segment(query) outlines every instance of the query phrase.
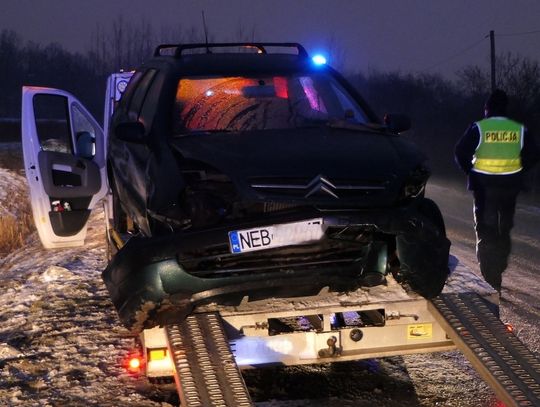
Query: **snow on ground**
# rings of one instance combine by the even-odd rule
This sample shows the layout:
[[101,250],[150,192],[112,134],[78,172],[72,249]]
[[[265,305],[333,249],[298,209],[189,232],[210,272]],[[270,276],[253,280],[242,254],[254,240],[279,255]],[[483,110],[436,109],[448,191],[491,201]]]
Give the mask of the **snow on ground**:
[[[43,250],[35,232],[29,239],[25,247],[0,260],[0,406],[169,406],[166,394],[156,392],[142,381],[129,376],[121,365],[133,347],[134,339],[120,324],[100,276],[106,262],[102,211],[98,210],[91,217],[87,242],[84,247],[58,250]],[[446,352],[436,354],[418,355],[328,364],[266,369],[245,372],[245,378],[257,406],[403,406],[491,406],[495,401],[493,394],[458,352]],[[385,297],[391,289],[398,295],[407,295],[390,280],[388,286],[359,291],[357,295],[373,299]],[[24,187],[16,173],[0,171],[0,189]],[[482,290],[481,281],[469,282],[463,276],[464,268],[455,262],[452,280],[454,285],[471,284]],[[3,197],[8,200],[12,194],[6,193]]]
[[19,213],[17,209],[19,206],[17,203],[18,201],[23,202],[27,199],[23,194],[26,190],[26,183],[25,178],[15,172],[6,169],[0,168],[0,217],[6,216],[17,217]]
[[103,212],[99,211],[90,222],[88,245],[81,249],[53,250],[42,249],[36,235],[32,236],[25,248],[13,253],[0,261],[0,285],[3,293],[0,298],[0,405],[23,406],[155,406],[163,405],[137,390],[138,383],[122,370],[122,362],[133,347],[133,338],[119,323],[99,274],[104,269],[106,256],[103,235]]
[[[151,389],[141,389],[141,383],[126,373],[121,364],[133,349],[134,339],[120,324],[100,275],[106,264],[103,210],[98,210],[92,217],[89,225],[88,242],[85,247],[60,250],[44,250],[35,232],[27,241],[25,247],[0,259],[0,406],[155,406],[170,405],[152,401]],[[27,187],[24,177],[13,171],[0,169],[0,216],[17,216],[17,205],[12,201],[26,198]]]

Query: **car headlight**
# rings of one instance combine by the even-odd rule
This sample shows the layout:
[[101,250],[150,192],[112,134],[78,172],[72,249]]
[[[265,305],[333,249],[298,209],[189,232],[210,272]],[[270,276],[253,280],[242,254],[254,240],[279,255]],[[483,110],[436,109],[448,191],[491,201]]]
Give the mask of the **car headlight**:
[[428,179],[431,174],[430,170],[424,166],[419,166],[414,169],[408,176],[405,181],[401,190],[400,196],[400,200],[404,200],[412,198],[415,198],[424,194],[426,183]]

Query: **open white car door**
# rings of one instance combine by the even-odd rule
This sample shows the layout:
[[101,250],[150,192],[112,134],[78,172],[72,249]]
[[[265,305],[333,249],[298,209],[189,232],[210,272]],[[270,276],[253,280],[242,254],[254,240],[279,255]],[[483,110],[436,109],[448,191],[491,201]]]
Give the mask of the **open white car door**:
[[103,130],[95,120],[75,97],[64,91],[49,88],[23,87],[22,98],[22,142],[26,175],[30,189],[31,201],[34,219],[42,244],[47,248],[56,248],[83,245],[86,234],[86,224],[92,209],[107,192],[106,177],[106,165]]

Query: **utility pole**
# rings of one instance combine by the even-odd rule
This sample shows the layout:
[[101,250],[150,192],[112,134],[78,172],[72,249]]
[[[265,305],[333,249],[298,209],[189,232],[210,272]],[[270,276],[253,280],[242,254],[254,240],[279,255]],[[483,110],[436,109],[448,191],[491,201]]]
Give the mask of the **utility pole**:
[[489,35],[490,37],[490,45],[491,53],[490,51],[491,67],[491,90],[494,91],[496,87],[495,65],[495,39],[494,30],[491,30]]

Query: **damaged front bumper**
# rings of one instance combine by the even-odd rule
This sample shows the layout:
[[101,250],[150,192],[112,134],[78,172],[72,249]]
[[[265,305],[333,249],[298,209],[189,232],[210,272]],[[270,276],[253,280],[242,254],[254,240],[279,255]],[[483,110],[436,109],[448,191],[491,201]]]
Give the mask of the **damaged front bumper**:
[[[357,289],[362,283],[362,272],[378,263],[379,272],[386,272],[386,257],[367,260],[373,256],[372,242],[348,242],[358,250],[355,256],[349,248],[340,259],[326,257],[307,262],[310,256],[317,259],[317,250],[325,250],[331,257],[333,251],[343,249],[333,237],[323,244],[270,249],[255,253],[230,254],[228,247],[228,232],[233,229],[246,229],[250,227],[295,221],[317,217],[321,218],[329,231],[361,230],[383,241],[391,239],[390,250],[395,252],[399,260],[399,270],[396,274],[397,279],[425,297],[432,297],[441,291],[448,274],[449,242],[439,227],[414,204],[408,207],[376,210],[291,213],[287,216],[266,217],[262,220],[200,231],[192,231],[151,238],[131,238],[110,263],[102,276],[122,323],[134,332],[184,319],[198,304],[213,303],[233,306],[247,299],[282,298],[317,295],[326,286],[332,291],[349,291]],[[275,266],[284,257],[293,260]]]

